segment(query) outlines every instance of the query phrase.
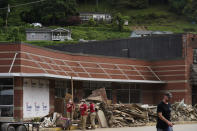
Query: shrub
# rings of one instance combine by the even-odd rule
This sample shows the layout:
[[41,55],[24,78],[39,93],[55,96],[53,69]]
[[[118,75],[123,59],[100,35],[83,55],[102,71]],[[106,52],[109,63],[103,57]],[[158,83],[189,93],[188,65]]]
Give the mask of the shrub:
[[88,21],[88,24],[91,26],[95,26],[96,24],[95,20],[92,18]]

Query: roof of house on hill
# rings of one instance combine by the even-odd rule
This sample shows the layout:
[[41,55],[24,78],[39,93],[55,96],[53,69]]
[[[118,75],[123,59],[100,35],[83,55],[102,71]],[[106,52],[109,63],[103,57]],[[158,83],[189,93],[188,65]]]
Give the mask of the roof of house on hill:
[[35,32],[33,33],[38,32],[61,32],[59,31],[64,32],[69,32],[70,30],[62,28],[51,29],[49,28],[28,28],[30,29],[26,29],[27,34],[28,33],[29,33],[33,32],[31,33]]

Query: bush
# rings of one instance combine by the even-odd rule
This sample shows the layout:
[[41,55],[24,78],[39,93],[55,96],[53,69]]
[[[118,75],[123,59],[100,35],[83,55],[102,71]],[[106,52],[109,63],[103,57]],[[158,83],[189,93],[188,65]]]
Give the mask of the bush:
[[95,20],[92,18],[88,21],[88,24],[91,26],[95,26],[96,24]]
[[21,41],[21,37],[19,32],[19,28],[18,27],[14,27],[11,31],[11,33],[10,31],[7,37],[7,40],[13,42],[20,42]]

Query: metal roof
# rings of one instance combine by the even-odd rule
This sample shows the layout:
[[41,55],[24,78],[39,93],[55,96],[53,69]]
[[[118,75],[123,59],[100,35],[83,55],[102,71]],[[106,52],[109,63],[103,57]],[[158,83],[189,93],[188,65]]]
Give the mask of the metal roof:
[[70,30],[62,28],[51,29],[47,28],[37,28],[33,29],[34,28],[30,29],[26,29],[26,32],[32,32],[30,33],[41,32],[45,32],[49,33],[54,32],[69,32]]

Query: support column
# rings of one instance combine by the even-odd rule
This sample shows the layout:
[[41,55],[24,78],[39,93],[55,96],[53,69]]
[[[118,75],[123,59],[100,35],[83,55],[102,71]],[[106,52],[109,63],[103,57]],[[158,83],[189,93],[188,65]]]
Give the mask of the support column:
[[49,112],[51,113],[54,112],[55,108],[54,109],[55,99],[55,80],[49,80],[49,104],[50,108]]
[[21,77],[14,77],[14,117],[15,119],[20,121],[21,120],[23,119],[23,78]]

